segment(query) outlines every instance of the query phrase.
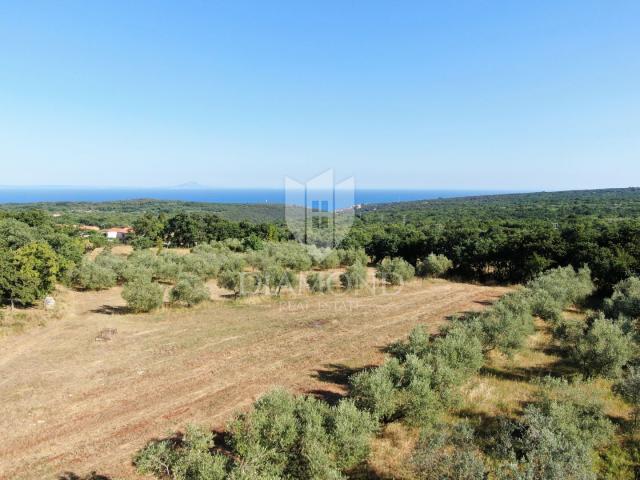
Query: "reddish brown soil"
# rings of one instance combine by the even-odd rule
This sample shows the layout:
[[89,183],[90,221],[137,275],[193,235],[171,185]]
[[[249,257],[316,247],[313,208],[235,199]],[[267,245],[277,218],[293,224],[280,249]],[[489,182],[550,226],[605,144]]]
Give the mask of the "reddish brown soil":
[[[262,299],[236,302],[222,298],[193,309],[169,310],[143,315],[124,314],[119,288],[97,293],[63,291],[59,297],[66,310],[63,318],[26,332],[0,339],[0,403],[4,412],[0,419],[0,478],[52,478],[65,470],[85,475],[90,470],[116,478],[137,478],[131,464],[132,455],[150,439],[180,429],[192,422],[219,428],[235,413],[275,386],[284,386],[298,392],[311,392],[329,397],[343,391],[341,383],[352,368],[377,363],[382,359],[381,348],[406,334],[417,323],[427,323],[434,331],[449,314],[478,309],[507,291],[503,288],[437,281],[416,281],[394,293],[319,296],[302,295],[278,300]],[[104,335],[110,339],[96,339],[104,329],[117,329]]]

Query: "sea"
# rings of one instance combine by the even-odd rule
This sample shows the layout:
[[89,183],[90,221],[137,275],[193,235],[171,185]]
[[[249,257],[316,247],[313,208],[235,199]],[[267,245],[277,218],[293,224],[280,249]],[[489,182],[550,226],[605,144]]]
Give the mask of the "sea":
[[[285,193],[283,189],[228,189],[200,188],[196,189],[164,188],[88,188],[66,187],[0,187],[0,204],[47,202],[102,202],[124,200],[149,199],[200,202],[251,204],[285,204]],[[365,204],[399,202],[509,193],[520,193],[513,191],[479,190],[444,190],[422,189],[356,189],[354,194],[355,204]]]

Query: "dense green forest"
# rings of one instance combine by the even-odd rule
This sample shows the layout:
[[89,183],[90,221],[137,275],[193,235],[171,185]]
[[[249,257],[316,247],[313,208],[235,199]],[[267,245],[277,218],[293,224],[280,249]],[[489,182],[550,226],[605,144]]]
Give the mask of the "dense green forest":
[[[600,294],[610,294],[615,284],[628,277],[640,273],[640,188],[490,196],[365,206],[357,211],[355,224],[340,246],[345,249],[363,249],[375,264],[387,258],[400,257],[419,269],[430,254],[443,255],[450,263],[449,274],[460,279],[514,283],[524,282],[551,268],[570,265],[577,269],[588,264]],[[22,299],[20,303],[29,304],[46,294],[57,281],[69,281],[86,251],[106,243],[99,233],[88,234],[77,229],[77,224],[134,226],[134,234],[127,239],[136,249],[162,246],[191,248],[202,243],[239,239],[248,248],[256,248],[260,241],[282,241],[293,239],[282,218],[283,207],[275,205],[232,205],[142,200],[123,202],[91,203],[60,203],[4,206],[0,212],[0,288],[3,299]]]
[[284,218],[284,206],[279,204],[244,204],[210,203],[175,201],[164,201],[149,199],[139,199],[135,200],[102,202],[43,202],[23,204],[5,204],[0,207],[6,211],[15,212],[35,209],[45,211],[56,215],[59,223],[96,225],[102,227],[108,227],[126,225],[131,225],[135,219],[146,213],[169,216],[179,213],[185,213],[196,212],[213,214],[227,220],[255,222],[275,222],[282,223]]
[[446,255],[454,262],[454,271],[459,277],[484,281],[517,282],[525,281],[548,268],[570,265],[578,268],[587,263],[591,267],[596,285],[607,293],[615,283],[640,270],[640,188],[604,190],[489,196],[365,206],[358,214],[358,220],[344,244],[365,246],[368,254],[376,261],[388,256],[400,256],[413,263],[432,252]]

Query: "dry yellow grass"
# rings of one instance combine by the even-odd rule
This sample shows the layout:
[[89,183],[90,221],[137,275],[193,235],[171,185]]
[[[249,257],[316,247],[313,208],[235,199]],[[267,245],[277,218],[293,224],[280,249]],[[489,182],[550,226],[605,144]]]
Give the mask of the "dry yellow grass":
[[[259,396],[275,386],[284,386],[298,392],[309,392],[329,398],[344,392],[345,377],[356,367],[379,363],[383,357],[381,348],[406,335],[415,324],[426,323],[434,332],[448,315],[480,308],[504,293],[506,289],[438,281],[416,281],[392,292],[287,297],[279,300],[255,299],[248,301],[216,300],[193,309],[169,309],[145,315],[123,314],[120,287],[101,292],[61,291],[58,304],[68,309],[62,318],[25,332],[0,339],[0,403],[4,406],[0,426],[4,438],[0,445],[0,478],[47,478],[66,470],[83,474],[91,470],[117,478],[136,478],[130,463],[133,454],[151,438],[181,429],[192,422],[219,428],[237,411],[247,407]],[[118,330],[109,341],[99,338],[104,329]]]

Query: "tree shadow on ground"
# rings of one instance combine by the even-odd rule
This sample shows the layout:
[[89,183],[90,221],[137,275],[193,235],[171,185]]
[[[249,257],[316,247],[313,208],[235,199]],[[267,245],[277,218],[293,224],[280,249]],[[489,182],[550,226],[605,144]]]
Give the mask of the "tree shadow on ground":
[[95,313],[109,315],[123,315],[132,312],[129,308],[125,306],[117,306],[103,305],[95,309],[91,310],[91,313]]
[[480,376],[489,376],[504,380],[525,382],[529,382],[546,377],[563,378],[578,376],[579,373],[574,363],[564,358],[560,358],[553,363],[528,367],[509,366],[503,369],[484,365],[480,371]]
[[[343,364],[337,364],[332,363],[323,365],[323,368],[316,370],[312,377],[323,382],[339,386],[343,389],[347,390],[349,385],[349,378],[353,375],[364,370],[375,367],[375,365],[368,365],[364,367],[354,368],[349,367]],[[317,389],[306,392],[326,401],[332,405],[337,404],[341,399],[345,397],[345,394],[329,389]]]
[[486,306],[492,306],[497,301],[493,300],[475,300],[474,303],[479,305]]
[[57,480],[111,480],[111,478],[107,476],[98,474],[95,472],[91,472],[90,474],[83,476],[78,475],[72,472],[64,472],[57,477]]
[[348,478],[352,480],[394,480],[396,477],[383,476],[378,472],[374,470],[371,466],[365,464],[361,467],[349,473]]

